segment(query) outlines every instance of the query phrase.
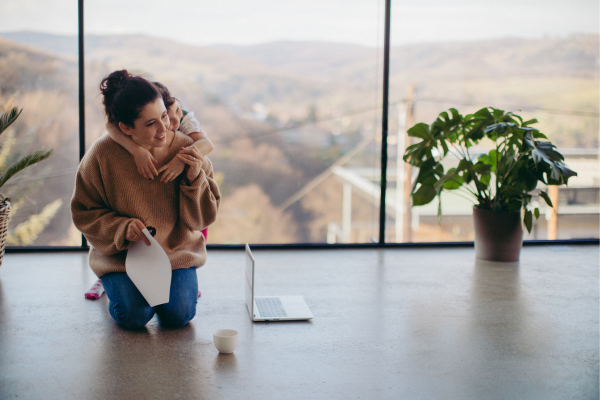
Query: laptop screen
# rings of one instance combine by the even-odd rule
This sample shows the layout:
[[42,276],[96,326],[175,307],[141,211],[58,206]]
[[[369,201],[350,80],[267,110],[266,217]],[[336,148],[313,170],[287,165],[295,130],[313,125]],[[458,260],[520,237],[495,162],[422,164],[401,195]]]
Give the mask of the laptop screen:
[[254,317],[253,306],[253,295],[254,273],[254,260],[248,244],[246,244],[245,277],[245,295],[247,307],[251,317]]

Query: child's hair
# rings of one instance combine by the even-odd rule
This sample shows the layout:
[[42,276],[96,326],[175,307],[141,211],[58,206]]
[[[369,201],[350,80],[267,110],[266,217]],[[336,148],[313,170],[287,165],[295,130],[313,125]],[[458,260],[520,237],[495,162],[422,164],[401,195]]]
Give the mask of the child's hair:
[[103,102],[109,122],[116,126],[121,122],[127,126],[131,127],[135,127],[135,121],[138,117],[143,107],[159,98],[160,94],[155,86],[143,77],[134,75],[125,70],[119,70],[113,72],[103,79],[100,85],[100,89],[103,95]]
[[173,105],[177,99],[176,98],[171,96],[169,91],[167,87],[161,83],[156,81],[153,82],[153,83],[157,89],[159,94],[162,96],[163,100],[164,103],[167,108]]

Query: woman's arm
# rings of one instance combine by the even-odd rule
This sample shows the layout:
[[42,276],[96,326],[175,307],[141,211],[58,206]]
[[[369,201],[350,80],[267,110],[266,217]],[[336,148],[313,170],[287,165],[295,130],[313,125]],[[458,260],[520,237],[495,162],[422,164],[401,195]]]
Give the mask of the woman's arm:
[[118,128],[109,122],[105,125],[110,138],[127,150],[133,157],[139,173],[141,175],[146,179],[152,179],[159,174],[158,173],[154,165],[159,162],[152,156],[150,152],[137,144],[130,137],[126,135]]
[[[83,159],[77,173],[75,191],[71,203],[72,219],[78,230],[82,232],[90,243],[103,254],[112,255],[128,248],[136,232],[135,229],[141,221],[123,216],[108,207],[98,163],[93,154],[88,154]],[[138,236],[138,240],[144,239]]]
[[213,174],[212,164],[209,159],[205,157],[194,147],[181,149],[177,156],[188,165],[188,169],[185,179],[182,179],[180,185],[180,217],[184,224],[193,230],[201,230],[213,223],[216,219],[221,197],[219,189]]

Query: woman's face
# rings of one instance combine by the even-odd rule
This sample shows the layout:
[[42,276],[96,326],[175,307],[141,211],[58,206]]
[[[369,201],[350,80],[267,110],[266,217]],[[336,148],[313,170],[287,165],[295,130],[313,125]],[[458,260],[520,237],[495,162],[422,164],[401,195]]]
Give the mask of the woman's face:
[[176,99],[175,101],[171,106],[167,108],[168,115],[170,120],[170,130],[175,131],[177,131],[180,125],[180,121],[183,115],[180,104]]
[[145,147],[163,147],[166,143],[166,133],[170,123],[168,114],[161,97],[158,97],[155,101],[144,106],[140,113],[139,117],[134,122],[134,127],[132,128],[120,123],[119,124],[120,129],[126,134],[130,136],[138,145]]

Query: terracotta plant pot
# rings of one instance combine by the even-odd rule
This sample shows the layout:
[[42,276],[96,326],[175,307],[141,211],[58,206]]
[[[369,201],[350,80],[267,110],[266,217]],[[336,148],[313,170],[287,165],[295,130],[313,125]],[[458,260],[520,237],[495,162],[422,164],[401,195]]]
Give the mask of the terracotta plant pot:
[[523,239],[523,232],[520,212],[508,212],[497,214],[493,211],[480,209],[474,206],[473,211],[475,234],[475,250],[477,259],[489,261],[510,262],[514,262],[519,260]]

